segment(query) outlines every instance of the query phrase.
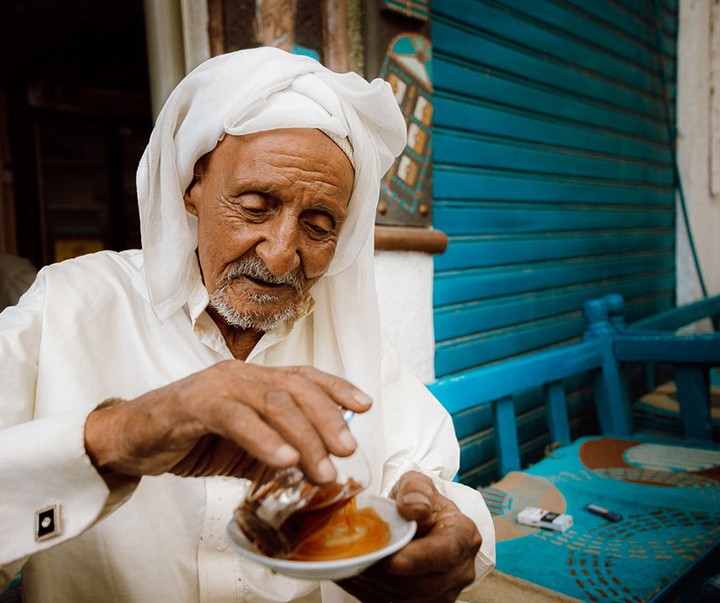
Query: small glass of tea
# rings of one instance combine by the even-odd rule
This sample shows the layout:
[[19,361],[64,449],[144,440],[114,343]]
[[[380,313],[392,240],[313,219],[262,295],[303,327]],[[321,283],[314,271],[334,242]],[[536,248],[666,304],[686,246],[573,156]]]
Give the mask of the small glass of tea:
[[368,461],[359,448],[350,457],[330,457],[338,473],[336,481],[320,486],[308,481],[298,467],[279,470],[255,480],[247,496],[235,513],[235,520],[245,535],[259,551],[268,556],[284,558],[288,556],[298,544],[325,526],[337,512],[353,501],[355,496],[368,486],[370,478]]

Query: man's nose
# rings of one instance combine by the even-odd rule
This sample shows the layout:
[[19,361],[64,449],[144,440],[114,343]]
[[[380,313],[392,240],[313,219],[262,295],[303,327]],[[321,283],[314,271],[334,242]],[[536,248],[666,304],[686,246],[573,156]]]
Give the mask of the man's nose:
[[272,224],[268,224],[262,240],[256,246],[256,253],[263,261],[269,270],[276,276],[283,276],[300,266],[300,257],[298,247],[298,226],[289,220],[274,220]]

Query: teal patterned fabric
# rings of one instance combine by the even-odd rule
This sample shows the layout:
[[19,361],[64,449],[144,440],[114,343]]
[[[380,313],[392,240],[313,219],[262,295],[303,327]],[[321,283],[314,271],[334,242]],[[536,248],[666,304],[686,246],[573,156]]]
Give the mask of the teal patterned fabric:
[[[674,581],[682,577],[697,560],[720,543],[720,451],[695,449],[639,439],[583,438],[571,445],[553,451],[551,455],[522,473],[514,472],[482,492],[493,514],[498,535],[497,556],[498,570],[585,601],[650,602]],[[555,512],[566,512],[573,516],[574,524],[567,532],[561,533],[518,525],[514,518],[525,506],[539,506]],[[622,521],[610,522],[583,509],[589,502],[622,515]]]

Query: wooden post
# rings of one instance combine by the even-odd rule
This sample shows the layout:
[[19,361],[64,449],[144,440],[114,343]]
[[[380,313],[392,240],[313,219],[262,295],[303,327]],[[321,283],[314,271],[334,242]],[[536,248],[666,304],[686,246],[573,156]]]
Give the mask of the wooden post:
[[212,57],[225,53],[226,49],[224,26],[224,19],[223,0],[207,0],[208,22],[208,29],[210,49],[210,53]]
[[598,340],[604,359],[601,371],[594,379],[594,396],[600,425],[603,434],[621,437],[632,435],[633,430],[627,388],[613,351],[615,330],[609,321],[607,299],[597,299],[584,302],[584,314],[588,325],[584,338]]
[[334,71],[342,73],[350,71],[350,43],[347,19],[347,9],[346,0],[323,0],[321,4],[323,52],[323,62],[326,66]]

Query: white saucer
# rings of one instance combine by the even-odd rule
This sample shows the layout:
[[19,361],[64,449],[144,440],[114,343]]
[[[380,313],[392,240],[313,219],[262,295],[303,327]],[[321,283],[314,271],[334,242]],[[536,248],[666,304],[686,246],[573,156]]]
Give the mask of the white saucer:
[[297,578],[313,580],[338,580],[357,575],[379,560],[390,555],[405,546],[414,536],[416,529],[416,522],[403,519],[397,512],[394,500],[362,493],[357,496],[357,508],[370,507],[390,526],[390,541],[385,547],[368,554],[340,560],[324,561],[296,561],[274,558],[259,554],[233,519],[229,522],[226,530],[229,544],[242,555],[273,570],[278,573]]

